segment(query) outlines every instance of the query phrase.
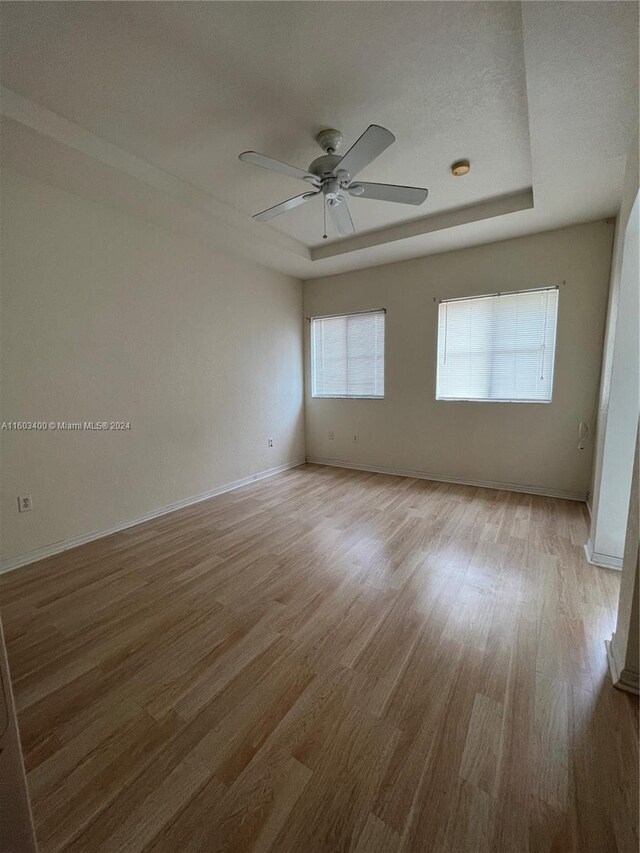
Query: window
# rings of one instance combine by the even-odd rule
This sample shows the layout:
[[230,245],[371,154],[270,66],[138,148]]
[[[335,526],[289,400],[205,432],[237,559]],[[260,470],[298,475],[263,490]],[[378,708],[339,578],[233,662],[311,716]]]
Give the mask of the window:
[[440,400],[462,400],[528,402],[551,402],[552,393],[558,296],[557,287],[442,301],[439,306],[438,326],[437,383],[436,397]]
[[384,398],[384,356],[385,312],[381,310],[347,315],[313,318],[311,324],[312,397],[375,398]]

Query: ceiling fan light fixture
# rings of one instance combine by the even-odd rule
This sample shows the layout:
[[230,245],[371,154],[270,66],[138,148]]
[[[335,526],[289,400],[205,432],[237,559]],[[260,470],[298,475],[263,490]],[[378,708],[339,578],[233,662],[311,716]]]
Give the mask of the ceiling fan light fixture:
[[454,177],[458,177],[467,175],[470,171],[470,162],[467,160],[460,160],[453,163],[450,168],[451,173]]

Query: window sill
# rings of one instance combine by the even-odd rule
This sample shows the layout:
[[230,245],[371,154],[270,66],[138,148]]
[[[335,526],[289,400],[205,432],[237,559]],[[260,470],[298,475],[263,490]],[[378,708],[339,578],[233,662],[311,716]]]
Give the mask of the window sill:
[[376,396],[354,395],[315,395],[311,394],[312,399],[341,399],[364,400],[383,400],[386,398],[383,396]]
[[447,398],[437,397],[434,399],[438,402],[468,402],[491,403],[517,403],[540,404],[549,404],[553,401],[551,400],[519,399],[477,398]]

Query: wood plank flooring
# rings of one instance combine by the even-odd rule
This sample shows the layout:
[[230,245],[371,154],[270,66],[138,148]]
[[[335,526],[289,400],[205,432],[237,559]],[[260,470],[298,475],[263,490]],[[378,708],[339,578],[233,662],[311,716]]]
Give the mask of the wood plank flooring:
[[613,631],[620,575],[587,565],[581,552],[587,533],[585,506],[568,501],[306,465],[0,577],[0,598],[40,850],[294,853],[637,853],[638,711],[636,700],[610,686],[604,643]]

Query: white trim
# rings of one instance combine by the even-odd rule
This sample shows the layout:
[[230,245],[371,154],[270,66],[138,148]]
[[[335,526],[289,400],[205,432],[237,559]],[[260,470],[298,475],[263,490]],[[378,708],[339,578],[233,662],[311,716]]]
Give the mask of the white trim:
[[440,474],[434,474],[421,471],[368,465],[314,457],[306,457],[308,463],[386,474],[464,485],[545,496],[584,502],[586,494],[529,485],[505,483],[456,477]]
[[618,689],[638,695],[640,694],[640,682],[638,674],[625,669],[620,668],[615,657],[615,653],[614,634],[611,639],[605,641],[610,673],[614,686]]
[[593,545],[590,538],[584,546],[585,557],[588,563],[598,567],[622,571],[623,558],[610,555],[602,554],[593,550]]
[[609,669],[612,680],[615,686],[620,680],[620,671],[615,656],[613,642],[614,635],[612,635],[611,639],[604,641],[607,654]]
[[349,237],[338,240],[324,241],[329,245],[319,245],[311,249],[311,260],[315,262],[324,259],[383,245],[395,241],[406,240],[492,218],[534,208],[533,187],[528,188],[469,205],[411,220],[369,231],[357,233]]
[[10,559],[0,563],[0,573],[9,571],[71,549],[142,523],[244,486],[259,480],[299,466],[305,464],[305,460],[299,460],[278,466],[221,486],[200,494],[176,501],[124,522],[105,530],[95,531],[65,540],[60,541]]

